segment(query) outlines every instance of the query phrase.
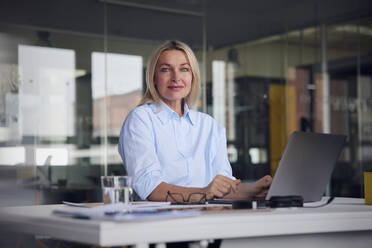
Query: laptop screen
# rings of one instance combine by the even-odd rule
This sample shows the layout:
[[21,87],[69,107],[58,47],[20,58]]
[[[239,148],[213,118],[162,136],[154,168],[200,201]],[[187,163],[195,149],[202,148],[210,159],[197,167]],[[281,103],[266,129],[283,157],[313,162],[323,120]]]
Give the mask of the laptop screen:
[[275,175],[273,181],[265,200],[268,200],[273,196],[286,196],[293,195],[302,196],[305,202],[311,202],[321,200],[331,176],[333,169],[345,143],[346,139],[346,135],[322,134],[318,133],[300,132],[295,131],[291,134]]

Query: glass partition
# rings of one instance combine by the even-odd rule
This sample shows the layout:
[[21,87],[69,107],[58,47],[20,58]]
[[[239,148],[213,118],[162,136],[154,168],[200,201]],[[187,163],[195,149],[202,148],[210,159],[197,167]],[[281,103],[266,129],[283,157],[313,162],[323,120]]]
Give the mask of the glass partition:
[[[6,198],[0,205],[9,205],[59,203],[63,200],[81,202],[101,202],[100,175],[126,175],[125,167],[118,153],[117,146],[120,129],[127,115],[140,101],[145,89],[145,73],[147,60],[154,48],[167,39],[179,39],[188,43],[195,50],[200,60],[202,53],[202,15],[200,3],[193,4],[188,11],[176,11],[176,8],[161,8],[151,5],[130,6],[102,1],[96,1],[91,3],[65,3],[64,8],[85,8],[88,20],[83,20],[72,24],[68,19],[54,25],[55,20],[49,21],[46,13],[40,14],[37,20],[33,19],[36,11],[32,5],[29,10],[19,6],[21,12],[30,17],[28,20],[13,18],[13,21],[0,21],[0,160],[1,193],[0,198]],[[171,20],[176,20],[178,27],[187,25],[193,28],[192,36],[186,32],[173,32],[165,28]],[[133,21],[129,16],[135,17],[138,12],[150,19],[154,18],[161,21],[156,25],[150,22]],[[58,9],[46,6],[54,15]],[[152,33],[156,33],[156,38],[148,36]]]
[[234,44],[208,51],[210,70],[208,80],[208,112],[226,127],[228,140],[228,152],[234,175],[246,181],[253,181],[266,174],[274,175],[289,136],[294,130],[326,133],[343,134],[348,136],[348,141],[336,165],[326,194],[338,196],[363,197],[363,171],[371,170],[370,142],[371,132],[371,47],[371,16],[342,22],[331,23],[294,30],[256,40]]
[[[244,33],[251,28],[238,23],[230,28],[241,33],[235,41],[227,34],[215,34],[211,30],[219,30],[219,23],[211,21],[234,11],[234,3],[225,2],[226,14],[223,7],[218,9],[207,1],[160,1],[156,7],[149,1],[133,4],[128,1],[102,1],[66,1],[57,8],[44,3],[48,13],[31,4],[25,5],[10,4],[22,14],[0,16],[0,182],[7,199],[1,205],[59,203],[63,200],[82,201],[101,201],[99,177],[103,175],[125,175],[126,171],[117,149],[120,128],[127,115],[139,102],[145,90],[145,73],[147,60],[155,47],[167,39],[179,39],[189,44],[196,53],[200,64],[202,77],[202,94],[197,108],[211,115],[226,128],[228,156],[235,176],[245,181],[253,181],[267,174],[274,175],[290,133],[295,130],[347,134],[348,142],[335,168],[327,195],[363,197],[362,171],[371,169],[372,120],[371,97],[372,69],[371,50],[372,32],[370,15],[356,15],[330,19],[318,17],[327,10],[310,3],[302,8],[310,9],[314,20],[296,26],[293,19],[269,19],[258,36],[249,37]],[[61,18],[61,10],[68,10],[72,19]],[[261,13],[252,11],[252,24]],[[223,37],[223,45],[214,40],[219,36]],[[285,17],[285,10],[281,8],[276,11]],[[234,17],[222,23],[226,26]],[[85,17],[77,12],[86,11]]]

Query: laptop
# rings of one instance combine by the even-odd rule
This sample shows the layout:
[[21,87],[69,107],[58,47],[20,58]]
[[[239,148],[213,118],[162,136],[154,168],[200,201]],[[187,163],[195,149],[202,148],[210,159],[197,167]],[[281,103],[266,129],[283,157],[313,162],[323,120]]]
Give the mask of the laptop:
[[326,134],[294,131],[291,135],[281,159],[277,170],[266,198],[267,201],[273,196],[288,196],[293,195],[298,196],[302,196],[305,202],[309,202],[320,201],[326,189],[327,185],[330,180],[333,169],[346,141],[346,136],[342,135]]

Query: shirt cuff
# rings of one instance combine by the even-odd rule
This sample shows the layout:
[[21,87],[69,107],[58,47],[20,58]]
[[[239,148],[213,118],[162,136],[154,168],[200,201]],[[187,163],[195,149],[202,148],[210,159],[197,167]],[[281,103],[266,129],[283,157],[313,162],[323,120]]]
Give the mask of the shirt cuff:
[[236,179],[232,174],[227,172],[222,172],[224,173],[220,173],[220,174],[229,178],[233,180],[237,180]]
[[153,171],[146,174],[138,178],[134,183],[133,188],[142,200],[147,200],[147,198],[158,185],[164,181],[162,178],[161,173],[157,171]]

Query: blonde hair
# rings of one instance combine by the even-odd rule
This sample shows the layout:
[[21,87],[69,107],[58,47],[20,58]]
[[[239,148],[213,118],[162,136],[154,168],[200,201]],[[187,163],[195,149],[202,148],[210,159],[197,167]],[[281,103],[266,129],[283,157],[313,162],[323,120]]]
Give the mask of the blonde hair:
[[189,61],[193,77],[192,82],[190,93],[186,97],[184,100],[188,105],[191,108],[195,106],[198,100],[200,93],[200,74],[199,69],[198,62],[195,55],[189,46],[182,42],[175,40],[167,41],[158,47],[154,52],[150,58],[147,65],[146,76],[146,82],[147,88],[145,93],[139,105],[155,102],[160,106],[160,96],[156,89],[154,80],[156,67],[159,58],[162,52],[169,50],[178,50],[183,51],[186,55]]

